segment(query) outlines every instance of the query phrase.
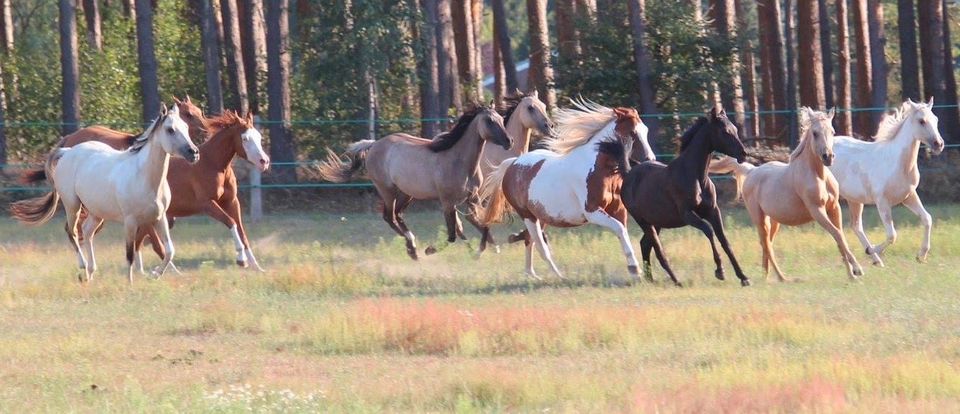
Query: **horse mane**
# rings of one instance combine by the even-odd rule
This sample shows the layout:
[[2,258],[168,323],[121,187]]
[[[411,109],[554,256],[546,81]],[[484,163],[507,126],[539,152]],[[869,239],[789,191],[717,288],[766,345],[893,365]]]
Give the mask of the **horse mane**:
[[542,139],[542,145],[546,148],[559,154],[566,154],[574,149],[587,143],[593,136],[616,118],[614,110],[591,101],[581,98],[571,100],[573,107],[556,110],[555,117],[556,126],[554,135]]
[[698,117],[694,124],[684,132],[680,139],[680,151],[684,151],[692,142],[693,139],[697,134],[702,127],[705,126],[708,121],[707,117]]
[[129,147],[128,151],[131,153],[137,153],[143,148],[144,148],[149,141],[149,139],[153,134],[157,126],[165,120],[168,115],[164,114],[153,120],[151,124],[143,131],[143,133],[134,140],[132,145]]
[[498,110],[498,111],[504,120],[504,124],[507,124],[511,116],[515,111],[519,105],[529,94],[517,93],[502,98],[503,104]]
[[900,108],[896,108],[892,113],[885,114],[874,137],[874,142],[887,141],[892,140],[899,132],[908,116],[908,115],[913,113],[917,108],[916,106],[905,102]]
[[471,123],[480,113],[489,109],[487,106],[477,105],[476,106],[462,114],[457,120],[454,126],[450,131],[438,134],[427,146],[432,152],[439,152],[447,150],[453,147],[463,136]]
[[[797,147],[791,152],[789,160],[791,162],[800,156],[810,141],[807,137],[810,133],[811,128],[814,122],[820,122],[829,117],[826,113],[818,111],[811,110],[808,108],[801,108],[800,125],[799,141]],[[804,109],[809,112],[804,113]]]
[[241,116],[236,112],[232,110],[225,110],[221,115],[215,116],[207,119],[205,123],[208,137],[212,137],[222,131],[235,125],[239,124],[249,129],[253,126],[248,120]]
[[605,154],[613,158],[618,160],[622,159],[626,150],[624,144],[619,140],[612,140],[610,141],[602,141],[597,143],[598,153]]

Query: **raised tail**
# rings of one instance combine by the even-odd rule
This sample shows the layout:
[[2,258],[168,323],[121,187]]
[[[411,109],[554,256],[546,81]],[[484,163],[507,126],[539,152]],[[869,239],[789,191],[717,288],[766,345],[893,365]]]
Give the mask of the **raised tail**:
[[501,222],[509,209],[502,187],[503,180],[509,168],[516,161],[516,157],[503,160],[499,165],[489,176],[484,179],[480,192],[480,200],[477,217],[479,217],[482,224],[488,226],[493,223]]
[[367,153],[376,141],[374,140],[361,140],[348,146],[346,151],[349,161],[345,162],[335,153],[331,149],[327,148],[327,157],[319,166],[319,171],[322,178],[330,182],[342,183],[351,180],[354,174],[361,169],[364,165]]
[[21,173],[17,181],[22,184],[30,184],[40,182],[46,180],[47,175],[44,169],[40,168],[25,171]]
[[708,172],[712,174],[732,174],[735,180],[738,200],[742,197],[742,193],[743,183],[747,175],[751,171],[757,167],[752,164],[747,162],[739,163],[733,158],[728,156],[722,156],[721,158],[712,160],[708,168]]
[[[52,190],[46,194],[38,197],[18,201],[11,203],[10,212],[19,221],[25,224],[32,225],[40,225],[45,223],[51,219],[55,214],[60,197],[56,190]],[[30,171],[21,176],[21,181],[28,174],[32,177],[43,177],[32,182],[38,181],[52,176],[55,164],[65,152],[65,149],[57,149],[48,156],[44,169],[37,171]]]

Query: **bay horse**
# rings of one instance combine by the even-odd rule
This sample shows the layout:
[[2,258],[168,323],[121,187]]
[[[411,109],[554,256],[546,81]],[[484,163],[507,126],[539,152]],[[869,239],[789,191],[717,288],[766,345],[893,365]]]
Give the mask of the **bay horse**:
[[[415,236],[405,224],[402,213],[412,200],[439,199],[446,222],[449,243],[455,242],[458,235],[462,237],[462,226],[458,219],[456,206],[465,203],[475,206],[478,202],[477,193],[482,180],[479,165],[485,142],[491,142],[508,150],[514,141],[506,132],[502,117],[492,107],[478,106],[460,116],[451,130],[429,140],[402,133],[388,135],[378,140],[363,140],[351,144],[346,152],[350,160],[345,162],[329,148],[326,160],[319,167],[320,175],[329,182],[348,182],[360,169],[365,167],[367,176],[371,179],[383,204],[382,217],[394,231],[405,238],[407,253],[414,260],[418,259]],[[468,219],[481,233],[480,252],[484,250],[488,242],[492,243],[489,227],[482,225],[473,215],[474,206]],[[427,248],[427,255],[436,250]]]
[[623,177],[630,169],[629,157],[635,145],[641,145],[644,160],[654,160],[654,155],[647,142],[647,131],[634,108],[609,108],[587,101],[573,101],[574,107],[557,111],[556,116],[557,125],[556,134],[543,140],[548,149],[536,150],[502,162],[488,181],[484,182],[481,192],[481,224],[486,225],[501,221],[508,209],[507,204],[523,219],[526,231],[523,235],[526,247],[526,272],[531,278],[539,279],[532,265],[532,250],[535,243],[541,256],[559,278],[563,277],[553,260],[550,250],[543,236],[543,226],[570,227],[591,223],[605,227],[617,234],[627,261],[628,273],[637,277],[637,262],[626,227],[627,212],[621,201],[619,192]]
[[793,226],[815,221],[829,233],[836,242],[850,279],[854,280],[863,275],[863,270],[850,250],[843,233],[838,182],[828,168],[833,162],[835,155],[833,151],[834,130],[831,124],[834,114],[833,108],[827,113],[804,107],[800,109],[801,139],[797,147],[790,155],[789,163],[771,161],[757,167],[745,162],[740,163],[728,157],[720,159],[711,170],[715,172],[733,171],[752,222],[757,229],[762,250],[762,265],[767,278],[771,264],[780,282],[788,281],[776,262],[772,244],[781,224]]
[[627,210],[644,232],[640,242],[645,278],[653,282],[650,261],[651,248],[661,265],[676,286],[682,286],[674,274],[664,253],[659,237],[660,229],[692,226],[704,233],[710,243],[716,268],[714,276],[724,281],[724,269],[714,240],[715,236],[729,259],[742,286],[750,286],[750,280],[743,272],[725,236],[721,212],[717,203],[715,186],[706,173],[713,151],[725,153],[742,163],[747,153],[738,137],[737,128],[728,118],[722,106],[717,105],[704,117],[700,117],[681,137],[679,155],[667,164],[654,161],[645,162],[633,167],[624,180],[621,196]]
[[[835,137],[834,148],[837,158],[830,170],[839,182],[841,197],[847,201],[852,227],[874,264],[883,267],[883,262],[880,256],[887,247],[895,241],[897,236],[892,217],[892,207],[902,204],[919,217],[924,229],[923,239],[916,257],[918,262],[924,262],[931,247],[932,216],[925,209],[916,191],[920,178],[917,161],[921,142],[929,147],[936,156],[944,150],[944,142],[938,130],[938,118],[932,113],[933,99],[928,103],[919,103],[908,100],[892,115],[884,118],[880,125],[874,142],[867,142],[844,136]],[[886,231],[886,241],[876,246],[872,245],[864,232],[861,218],[864,204],[876,204]]]
[[[76,253],[81,271],[80,281],[90,280],[96,268],[92,239],[96,230],[102,225],[104,220],[121,222],[124,226],[128,267],[128,282],[132,284],[137,230],[143,226],[153,226],[159,237],[159,242],[165,244],[167,254],[157,274],[161,276],[174,257],[174,250],[165,213],[170,203],[171,193],[166,179],[171,155],[183,158],[193,164],[199,160],[200,152],[190,139],[187,125],[180,119],[178,107],[174,106],[169,112],[164,105],[161,114],[128,149],[121,151],[99,141],[90,141],[68,148],[59,148],[48,157],[46,164],[47,175],[52,178],[54,189],[46,195],[13,203],[11,211],[19,221],[29,224],[42,224],[54,216],[59,200],[63,202],[67,215],[65,228],[70,242]],[[80,247],[77,235],[77,224],[81,207],[85,208],[89,215],[83,224],[85,256]]]

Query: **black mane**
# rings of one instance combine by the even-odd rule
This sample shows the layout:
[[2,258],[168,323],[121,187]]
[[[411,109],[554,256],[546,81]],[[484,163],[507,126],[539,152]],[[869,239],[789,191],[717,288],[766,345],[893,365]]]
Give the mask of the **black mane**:
[[489,108],[479,105],[467,111],[459,117],[451,130],[437,135],[427,146],[432,152],[439,152],[450,149],[462,138],[470,124],[479,114]]
[[618,139],[610,141],[602,141],[597,144],[599,154],[600,153],[605,154],[617,160],[623,159],[626,150],[624,144]]
[[691,127],[681,136],[680,141],[680,152],[686,149],[700,130],[707,124],[708,120],[706,117],[699,117]]

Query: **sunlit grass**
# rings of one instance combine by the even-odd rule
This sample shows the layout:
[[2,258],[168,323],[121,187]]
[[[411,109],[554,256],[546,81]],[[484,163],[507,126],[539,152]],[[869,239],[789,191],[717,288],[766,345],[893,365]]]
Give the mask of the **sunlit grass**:
[[[921,237],[916,218],[898,210],[899,241],[885,253],[886,269],[875,268],[859,253],[867,274],[861,283],[848,283],[834,242],[816,226],[785,228],[774,244],[785,272],[804,281],[790,284],[765,283],[759,270],[759,244],[742,211],[732,210],[726,219],[732,244],[754,286],[742,289],[735,280],[717,281],[706,238],[690,229],[665,230],[662,237],[677,274],[690,287],[678,290],[665,283],[610,287],[611,282],[627,277],[626,264],[614,235],[596,228],[549,230],[555,259],[569,280],[553,279],[539,258],[534,262],[546,281],[534,282],[523,276],[523,246],[503,246],[503,252],[475,257],[476,239],[445,245],[439,213],[411,213],[407,223],[417,232],[421,249],[433,243],[442,250],[415,263],[407,258],[401,240],[375,214],[284,216],[249,225],[257,254],[267,273],[237,269],[228,230],[205,219],[180,220],[173,232],[183,276],[168,274],[158,281],[140,276],[128,287],[117,225],[110,225],[96,241],[100,272],[90,284],[78,284],[76,264],[58,222],[33,230],[0,220],[0,412],[261,411],[539,411],[726,412],[955,411],[960,407],[960,304],[956,293],[960,287],[960,208],[934,206],[934,247],[928,264],[913,261]],[[883,232],[868,209],[869,235],[879,242]],[[150,267],[158,261],[147,248],[143,254]],[[849,230],[852,251],[863,252]],[[654,263],[656,279],[667,277]],[[640,233],[632,226],[635,246]]]

